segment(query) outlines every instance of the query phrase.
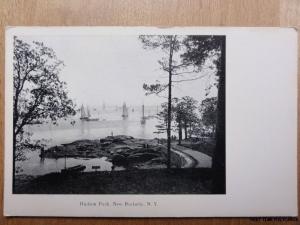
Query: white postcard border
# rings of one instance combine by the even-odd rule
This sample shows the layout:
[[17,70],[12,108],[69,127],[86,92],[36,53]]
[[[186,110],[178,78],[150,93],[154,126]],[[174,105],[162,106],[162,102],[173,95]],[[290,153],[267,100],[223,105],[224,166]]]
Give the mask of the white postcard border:
[[[8,27],[6,31],[5,76],[5,159],[4,216],[69,216],[76,217],[80,216],[91,217],[201,217],[260,216],[297,216],[297,65],[297,32],[292,28],[219,28],[207,27],[165,28],[143,27]],[[12,125],[13,113],[12,108],[13,92],[12,63],[13,35],[137,35],[139,34],[173,34],[226,35],[226,194],[222,195],[96,195],[68,195],[12,194]],[[97,206],[81,206],[80,202],[95,202]],[[113,202],[122,203],[124,206],[113,206]],[[140,206],[129,203],[141,203],[145,206]],[[104,206],[106,202],[110,202],[110,206]]]

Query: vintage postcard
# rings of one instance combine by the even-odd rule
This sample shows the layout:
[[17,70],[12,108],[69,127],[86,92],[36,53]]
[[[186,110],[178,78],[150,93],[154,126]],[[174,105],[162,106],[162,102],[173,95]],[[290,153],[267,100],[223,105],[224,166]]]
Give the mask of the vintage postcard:
[[162,217],[297,216],[297,32],[292,28],[198,28],[104,27],[8,27],[6,31],[5,84],[5,176],[4,215],[9,216],[74,216],[109,217]]

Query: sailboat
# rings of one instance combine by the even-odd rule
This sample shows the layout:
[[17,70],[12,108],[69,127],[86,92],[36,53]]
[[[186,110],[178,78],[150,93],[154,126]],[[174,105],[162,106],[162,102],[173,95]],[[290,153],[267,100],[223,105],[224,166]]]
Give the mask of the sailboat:
[[128,116],[128,110],[126,106],[126,103],[123,104],[123,109],[122,116],[123,118],[127,118]]
[[81,114],[81,115],[80,119],[83,120],[87,120],[88,118],[87,114],[86,114],[84,106],[82,105],[80,110]]
[[144,103],[142,106],[142,113],[141,124],[145,124],[146,122],[146,118],[144,114]]
[[91,115],[89,108],[87,106],[86,112],[84,107],[83,104],[81,108],[80,112],[81,110],[81,115],[80,119],[84,121],[97,121],[100,119],[98,118],[92,118]]

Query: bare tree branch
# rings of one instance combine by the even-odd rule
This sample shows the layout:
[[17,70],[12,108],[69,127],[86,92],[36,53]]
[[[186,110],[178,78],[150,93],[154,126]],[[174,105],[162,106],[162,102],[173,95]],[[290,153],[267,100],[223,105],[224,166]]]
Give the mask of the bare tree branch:
[[196,73],[196,71],[184,71],[186,72],[172,73],[173,76],[182,76],[186,74],[189,74]]
[[210,74],[204,74],[204,75],[189,79],[179,80],[173,80],[173,82],[178,83],[188,81],[192,81],[197,80],[209,75]]

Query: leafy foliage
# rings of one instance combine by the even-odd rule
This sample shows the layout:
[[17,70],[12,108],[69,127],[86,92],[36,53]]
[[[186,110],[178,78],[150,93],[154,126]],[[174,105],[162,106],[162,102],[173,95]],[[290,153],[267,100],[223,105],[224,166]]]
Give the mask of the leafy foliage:
[[203,36],[191,35],[184,39],[184,45],[186,46],[186,50],[181,56],[184,62],[187,62],[192,63],[196,66],[197,66],[200,71],[208,57],[214,59],[214,63],[217,64],[217,69],[219,69],[220,64],[219,60],[221,53],[221,47],[220,43],[224,40],[224,36]]
[[147,92],[144,94],[149,95],[154,94],[154,93],[158,95],[159,94],[168,88],[168,85],[161,84],[159,83],[155,83],[157,84],[153,84],[147,85],[149,84],[143,84],[143,89]]
[[[174,98],[172,99],[171,118],[171,123],[173,123],[173,129],[179,131],[177,132],[181,132],[180,129],[184,129],[186,139],[190,135],[195,134],[195,130],[199,125],[200,120],[196,110],[198,106],[198,102],[196,100],[189,96],[184,96],[186,97],[178,98]],[[154,133],[163,133],[166,131],[167,127],[167,121],[168,117],[167,110],[167,102],[166,102],[161,105],[162,110],[158,113],[158,119],[160,120],[160,124],[156,126],[158,130]]]
[[202,101],[201,105],[199,110],[201,114],[203,122],[204,125],[208,126],[212,126],[216,125],[217,113],[217,97],[210,97],[212,98],[207,98]]
[[214,136],[217,122],[217,97],[210,97],[212,98],[207,98],[202,101],[200,107],[199,106],[199,111],[201,115],[201,120],[204,126],[207,128],[206,131],[208,130],[211,135]]
[[64,118],[75,113],[73,101],[68,98],[68,93],[66,90],[66,83],[60,80],[59,75],[64,65],[62,60],[57,59],[54,51],[40,42],[35,42],[31,45],[15,37],[14,39],[13,74],[14,93],[13,96],[13,110],[14,146],[14,150],[21,154],[15,154],[16,159],[22,159],[21,155],[23,147],[29,147],[31,146],[35,148],[40,145],[30,143],[30,135],[24,133],[24,127],[31,124],[42,123],[48,120],[55,124],[59,118]]
[[139,38],[141,41],[143,45],[144,49],[160,49],[165,50],[168,52],[170,48],[173,48],[174,51],[178,51],[181,47],[181,45],[180,41],[176,36],[172,35],[140,35]]
[[157,117],[159,121],[159,123],[160,124],[156,125],[157,131],[153,132],[157,134],[165,133],[167,129],[168,117],[168,110],[167,112],[168,108],[167,103],[162,103],[161,106],[161,110],[162,111],[158,112]]
[[[159,123],[160,124],[156,125],[157,131],[153,132],[159,134],[164,133],[167,131],[168,119],[168,102],[165,102],[161,104],[161,110],[162,111],[158,112],[157,117],[159,121]],[[170,120],[172,124],[172,122],[176,116],[175,110],[176,106],[176,104],[178,100],[177,98],[173,98],[171,108],[171,116]]]

